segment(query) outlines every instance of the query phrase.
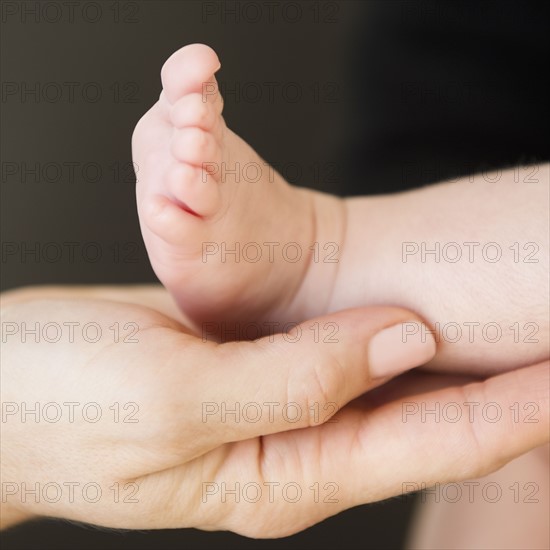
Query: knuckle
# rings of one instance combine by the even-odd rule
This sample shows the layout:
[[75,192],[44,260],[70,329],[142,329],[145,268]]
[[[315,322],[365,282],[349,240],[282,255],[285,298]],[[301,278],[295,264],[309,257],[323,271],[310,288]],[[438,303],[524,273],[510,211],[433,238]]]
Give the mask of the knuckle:
[[[487,440],[487,434],[483,433],[485,429],[485,423],[481,423],[475,420],[473,421],[464,421],[465,433],[465,438],[468,443],[468,453],[467,458],[463,463],[464,471],[462,476],[469,477],[477,477],[490,472],[493,468],[495,461],[488,451]],[[473,384],[459,389],[460,394],[459,397],[465,403],[483,403],[487,402],[485,393],[483,390],[483,385]]]
[[290,383],[288,391],[289,400],[298,403],[304,413],[304,421],[307,417],[307,426],[319,425],[329,418],[325,415],[312,414],[316,411],[326,409],[326,405],[331,402],[339,403],[339,394],[344,385],[345,379],[342,367],[334,356],[318,353],[304,360],[302,368],[298,369],[296,374],[290,378]]

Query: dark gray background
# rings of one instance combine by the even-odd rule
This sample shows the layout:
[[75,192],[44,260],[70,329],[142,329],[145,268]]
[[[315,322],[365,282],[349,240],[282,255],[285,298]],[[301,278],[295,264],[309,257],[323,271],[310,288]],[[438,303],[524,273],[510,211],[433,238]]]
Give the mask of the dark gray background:
[[[261,2],[212,2],[143,0],[132,2],[107,0],[94,3],[80,2],[71,16],[61,2],[41,2],[52,6],[33,14],[37,2],[2,2],[2,105],[1,138],[2,290],[30,284],[93,283],[138,283],[155,281],[139,231],[130,161],[130,137],[136,121],[156,100],[160,91],[159,69],[166,58],[181,45],[203,41],[216,49],[223,65],[218,77],[227,90],[238,89],[241,97],[226,93],[225,114],[229,126],[251,143],[266,160],[274,164],[295,183],[345,195],[396,191],[477,170],[548,158],[547,141],[548,108],[540,78],[548,58],[547,3],[469,2],[360,2],[300,1],[296,10],[286,2],[276,2],[272,15]],[[43,521],[20,526],[2,534],[4,548],[218,548],[401,548],[411,511],[411,499],[396,499],[350,510],[293,537],[277,541],[253,541],[231,534],[187,530],[119,533],[54,521]],[[300,89],[302,97],[294,103],[281,89]],[[272,99],[265,83],[276,83]],[[103,96],[96,102],[91,94],[98,89]],[[70,99],[68,83],[73,83],[75,95]],[[68,163],[76,163],[72,178]],[[38,166],[38,176],[28,172]],[[239,16],[229,13],[236,6]]]

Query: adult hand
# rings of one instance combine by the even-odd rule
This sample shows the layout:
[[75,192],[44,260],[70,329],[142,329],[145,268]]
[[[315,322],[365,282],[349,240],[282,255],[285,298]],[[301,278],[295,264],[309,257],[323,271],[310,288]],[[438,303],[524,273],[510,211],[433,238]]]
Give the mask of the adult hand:
[[[249,536],[272,537],[291,534],[351,506],[402,493],[404,482],[440,482],[475,477],[546,441],[548,436],[548,368],[541,365],[502,375],[486,382],[417,395],[414,400],[497,401],[502,404],[536,400],[540,422],[514,424],[514,438],[510,437],[510,421],[491,424],[404,422],[403,405],[412,398],[392,397],[374,407],[362,398],[342,409],[346,403],[395,375],[429,360],[435,351],[431,340],[402,339],[401,329],[385,329],[416,318],[412,313],[394,307],[350,310],[305,323],[301,331],[250,342],[216,345],[189,334],[181,325],[152,309],[126,303],[97,300],[52,298],[9,302],[3,311],[2,382],[2,513],[4,524],[37,516],[52,516],[118,528],[174,528],[229,529]],[[334,342],[315,338],[314,323],[335,323],[338,331]],[[28,330],[38,329],[39,341]]]

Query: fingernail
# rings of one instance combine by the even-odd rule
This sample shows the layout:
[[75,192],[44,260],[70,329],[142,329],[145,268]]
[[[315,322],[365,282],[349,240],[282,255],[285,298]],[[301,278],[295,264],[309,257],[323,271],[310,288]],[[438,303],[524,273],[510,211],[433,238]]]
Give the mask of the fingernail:
[[373,378],[392,376],[421,365],[432,359],[436,351],[436,344],[433,336],[425,325],[418,321],[410,321],[384,329],[370,339],[368,352],[370,373]]

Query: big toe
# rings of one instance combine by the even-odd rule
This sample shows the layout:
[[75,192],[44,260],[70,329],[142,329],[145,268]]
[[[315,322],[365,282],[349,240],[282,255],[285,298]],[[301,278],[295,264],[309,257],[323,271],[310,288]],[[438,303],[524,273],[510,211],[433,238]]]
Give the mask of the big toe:
[[212,82],[212,76],[221,66],[219,59],[213,49],[203,44],[191,44],[180,49],[170,56],[163,66],[161,72],[162,85],[167,99],[172,104],[187,93],[204,93],[204,87]]

